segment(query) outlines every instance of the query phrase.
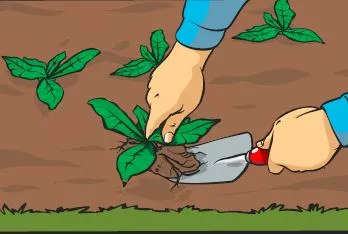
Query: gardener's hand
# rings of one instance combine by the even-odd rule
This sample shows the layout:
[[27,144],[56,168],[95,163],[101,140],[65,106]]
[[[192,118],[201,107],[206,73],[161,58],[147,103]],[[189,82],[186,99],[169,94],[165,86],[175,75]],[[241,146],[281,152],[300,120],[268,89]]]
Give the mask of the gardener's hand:
[[204,80],[202,72],[206,61],[211,53],[211,50],[193,50],[176,43],[176,44],[170,54],[157,69],[153,72],[151,80],[148,86],[149,90],[147,94],[147,101],[150,107],[150,114],[146,129],[146,137],[149,138],[156,129],[163,123],[164,123],[162,134],[163,138],[166,143],[170,143],[176,130],[184,119],[186,117],[195,110],[200,103],[203,95]]
[[335,135],[331,127],[325,112],[321,109],[308,107],[306,108],[301,108],[290,112],[282,116],[275,122],[272,130],[264,140],[257,143],[258,147],[265,149],[270,149],[269,159],[268,163],[269,171],[276,174],[280,173],[285,168],[286,168],[292,171],[303,171],[316,170],[321,168],[328,164],[339,148],[340,144]]

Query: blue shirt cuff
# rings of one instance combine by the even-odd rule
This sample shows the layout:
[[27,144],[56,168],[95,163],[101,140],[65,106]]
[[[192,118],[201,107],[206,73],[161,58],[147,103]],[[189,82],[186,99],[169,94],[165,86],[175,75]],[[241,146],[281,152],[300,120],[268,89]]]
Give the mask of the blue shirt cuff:
[[337,138],[343,147],[347,147],[348,145],[348,93],[344,95],[343,95],[339,98],[330,101],[323,104],[322,107],[324,111],[325,111],[327,115],[332,128]]
[[176,34],[176,38],[179,43],[187,47],[188,47],[196,49],[212,49],[218,45],[222,40],[224,36],[225,32],[225,30],[211,30],[201,27],[193,22],[189,21],[191,20],[184,19],[181,25]]

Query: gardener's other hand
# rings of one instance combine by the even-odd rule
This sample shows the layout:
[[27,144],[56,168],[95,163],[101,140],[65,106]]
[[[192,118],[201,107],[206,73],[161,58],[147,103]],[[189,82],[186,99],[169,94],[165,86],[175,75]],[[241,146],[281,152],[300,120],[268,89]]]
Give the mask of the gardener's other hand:
[[273,128],[263,141],[258,142],[257,146],[261,148],[270,150],[268,165],[269,171],[276,174],[280,173],[285,168],[295,172],[295,171],[300,172],[320,169],[329,163],[329,162],[341,146],[332,129],[326,114],[323,109],[308,107],[294,110],[282,116],[274,123]]
[[200,103],[203,95],[204,85],[204,80],[202,72],[206,61],[212,50],[196,50],[185,47],[178,43],[176,43],[168,57],[162,63],[153,73],[148,86],[147,101],[150,107],[150,114],[146,129],[146,137],[149,138],[156,129],[164,122],[162,134],[163,139],[167,143],[171,142],[176,130],[184,119],[186,117],[195,110]]

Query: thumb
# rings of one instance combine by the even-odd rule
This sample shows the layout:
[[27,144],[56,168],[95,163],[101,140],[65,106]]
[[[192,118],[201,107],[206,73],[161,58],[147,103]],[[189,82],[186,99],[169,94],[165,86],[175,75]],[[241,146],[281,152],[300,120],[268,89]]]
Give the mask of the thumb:
[[154,106],[154,103],[151,107],[148,122],[147,120],[146,133],[146,138],[149,138],[152,134],[168,117],[171,113],[171,112],[166,105],[159,105],[157,102]]
[[257,146],[262,149],[270,149],[272,143],[274,131],[274,129],[272,129],[268,135],[262,140],[258,142],[257,141]]
[[187,115],[186,116],[186,112],[181,112],[170,116],[166,121],[165,126],[164,124],[162,132],[163,138],[165,143],[170,143],[172,140],[176,131],[180,125],[181,123]]

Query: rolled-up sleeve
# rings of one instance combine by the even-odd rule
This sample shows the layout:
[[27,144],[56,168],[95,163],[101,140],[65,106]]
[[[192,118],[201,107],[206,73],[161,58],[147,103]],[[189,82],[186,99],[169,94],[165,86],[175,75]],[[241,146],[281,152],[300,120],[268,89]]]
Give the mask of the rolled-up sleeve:
[[336,99],[327,102],[323,104],[322,108],[323,108],[327,115],[332,128],[336,136],[340,142],[343,147],[347,147],[348,145],[348,93],[344,94],[340,97]]
[[238,15],[241,10],[248,1],[249,0],[186,0],[183,12],[183,21],[176,34],[177,41],[187,47],[198,49],[211,49],[215,47],[220,43],[224,36],[226,31],[231,25]]

